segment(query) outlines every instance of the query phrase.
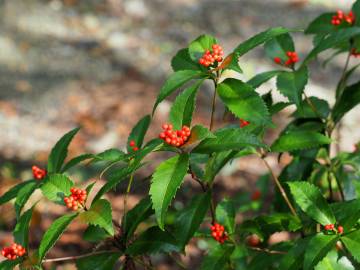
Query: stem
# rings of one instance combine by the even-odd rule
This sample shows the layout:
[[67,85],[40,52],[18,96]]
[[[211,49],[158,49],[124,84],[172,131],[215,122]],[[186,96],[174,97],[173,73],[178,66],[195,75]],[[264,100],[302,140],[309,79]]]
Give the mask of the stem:
[[214,92],[212,100],[211,121],[210,119],[210,121],[209,130],[211,131],[213,130],[214,122],[216,121],[214,121],[216,106],[216,104],[217,88],[219,77],[219,71],[216,71],[216,76],[214,80]]
[[263,252],[271,254],[287,254],[287,252],[282,251],[270,250],[265,248],[261,249],[263,248],[254,247],[250,247],[248,248],[256,251]]
[[287,195],[279,180],[273,171],[271,167],[267,161],[266,162],[265,157],[261,157],[266,167],[267,167],[271,174],[273,179],[277,186],[281,194],[288,206],[290,210],[295,217],[299,217],[298,216]]
[[332,185],[331,181],[330,172],[328,172],[327,179],[329,187],[329,191],[330,195],[329,194],[330,198],[330,201],[334,200],[333,199],[333,192]]
[[43,260],[42,263],[55,262],[63,261],[74,260],[82,258],[85,258],[90,256],[103,254],[106,253],[114,253],[114,251],[100,251],[96,252],[93,252],[81,255],[65,257],[58,258],[48,259]]
[[303,92],[305,99],[308,104],[313,112],[315,113],[318,118],[322,120],[322,118],[320,114],[313,103],[306,94],[307,93]]
[[132,173],[130,177],[130,178],[127,188],[126,193],[124,199],[124,215],[123,213],[124,221],[124,226],[122,227],[126,228],[126,220],[127,204],[128,196],[130,192],[132,183],[133,183],[134,175],[134,173]]
[[348,53],[344,67],[342,73],[339,83],[338,90],[338,96],[336,97],[340,97],[344,88],[346,81],[345,82],[346,73],[350,62],[351,52],[351,48]]
[[339,189],[342,201],[345,201],[345,197],[343,189],[339,180],[335,175],[335,174],[331,172],[332,178],[333,176],[336,181],[338,188]]

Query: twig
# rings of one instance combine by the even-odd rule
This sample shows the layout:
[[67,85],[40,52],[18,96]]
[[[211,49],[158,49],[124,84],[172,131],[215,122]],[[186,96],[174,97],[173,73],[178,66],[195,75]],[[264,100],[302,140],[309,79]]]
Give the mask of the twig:
[[126,228],[126,220],[127,204],[128,196],[130,192],[132,183],[134,178],[134,173],[132,173],[130,177],[130,178],[127,188],[126,193],[124,199],[124,215],[123,213],[124,221],[124,226],[122,227]]
[[62,261],[75,260],[88,257],[90,256],[103,254],[108,253],[114,253],[114,251],[99,251],[97,252],[93,252],[81,255],[65,257],[58,258],[46,259],[42,261],[42,263],[57,262]]
[[287,254],[287,252],[281,251],[271,250],[266,248],[250,247],[248,248],[256,251],[263,252],[271,254]]

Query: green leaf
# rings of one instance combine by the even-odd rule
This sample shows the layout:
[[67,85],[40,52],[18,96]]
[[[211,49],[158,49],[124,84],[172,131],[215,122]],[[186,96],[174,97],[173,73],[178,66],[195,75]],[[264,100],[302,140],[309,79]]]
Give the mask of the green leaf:
[[85,230],[83,235],[83,239],[87,241],[96,243],[101,241],[107,238],[111,237],[111,235],[107,233],[104,229],[98,226],[93,225],[89,225],[87,229]]
[[334,203],[330,205],[331,208],[336,218],[337,222],[343,226],[345,232],[350,230],[357,223],[360,218],[360,199],[355,200],[342,202],[338,203]]
[[219,84],[217,89],[220,97],[225,104],[229,109],[232,112],[239,118],[244,119],[252,124],[269,126],[271,123],[271,119],[269,113],[265,104],[263,100],[257,92],[249,85],[243,82],[236,79],[227,79]]
[[193,61],[190,57],[188,48],[184,48],[184,49],[179,50],[176,55],[172,58],[171,63],[171,64],[173,71],[188,70],[201,70],[201,66],[197,63]]
[[208,153],[221,152],[229,150],[241,150],[248,146],[261,147],[268,147],[260,142],[258,138],[254,135],[243,130],[238,128],[227,128],[219,130],[215,133],[216,138],[211,138],[203,140],[200,144],[193,149],[192,153]]
[[162,253],[178,252],[179,248],[177,244],[176,239],[168,232],[161,230],[156,226],[150,228],[140,235],[126,250],[126,254],[133,255],[151,254]]
[[205,75],[202,71],[188,70],[181,70],[173,73],[167,80],[163,86],[160,90],[159,94],[155,103],[152,114],[154,114],[155,111],[158,104],[171,94],[177,89],[183,85],[187,82],[193,79],[198,79]]
[[73,138],[79,130],[79,128],[76,128],[67,133],[62,137],[60,139],[55,145],[52,149],[48,159],[47,171],[50,173],[56,173],[61,171],[61,168],[65,159],[67,155],[68,149],[68,147]]
[[271,70],[273,71],[269,71],[261,73],[260,73],[251,78],[247,83],[249,85],[255,89],[272,78],[279,75],[279,74],[283,72],[282,70]]
[[35,182],[37,181],[33,180],[27,180],[29,181],[22,182],[16,185],[11,188],[1,196],[0,197],[0,205],[1,205],[15,198],[20,190],[30,182],[36,183]]
[[95,155],[87,153],[89,154],[83,154],[73,158],[64,165],[61,171],[62,172],[64,172],[75,166],[84,161],[90,159],[94,158],[94,156]]
[[71,192],[70,191],[71,187],[73,187],[74,183],[66,176],[62,174],[51,174],[45,179],[44,183],[41,187],[41,190],[44,196],[55,203],[64,205],[64,204],[63,200],[65,196],[69,196]]
[[86,224],[96,225],[100,227],[105,229],[110,235],[114,235],[114,231],[112,221],[112,211],[110,203],[106,200],[102,199],[100,199],[91,205],[91,208],[87,211],[83,212],[79,215],[79,219],[83,222],[88,223]]
[[[360,1],[358,0],[356,0],[353,5],[351,9],[353,12],[355,16],[355,18],[360,18]],[[355,25],[359,26],[360,25],[360,21],[359,20],[355,20]]]
[[333,249],[324,257],[322,261],[321,261],[316,265],[315,270],[355,270],[354,266],[351,263],[347,258],[348,257],[342,256],[340,259],[337,251]]
[[196,62],[200,59],[206,50],[212,50],[212,45],[217,44],[217,40],[213,37],[209,35],[202,35],[190,43],[188,51],[191,59]]
[[216,136],[205,127],[204,127],[200,125],[194,125],[191,130],[191,134],[188,140],[184,145],[184,147],[197,143],[205,139],[210,138],[216,138]]
[[22,186],[18,193],[16,197],[15,204],[15,210],[17,218],[19,218],[21,213],[21,211],[28,200],[33,193],[36,189],[38,187],[38,183],[34,181],[30,181],[25,184],[27,185]]
[[211,196],[210,191],[205,193],[197,196],[193,198],[188,206],[180,212],[178,214],[177,218],[175,222],[175,236],[183,250],[185,246],[193,236],[198,229],[202,222],[210,206]]
[[76,265],[78,270],[110,270],[114,269],[115,264],[122,254],[123,253],[117,252],[105,252],[102,254],[97,254],[95,255],[82,258],[76,260]]
[[303,62],[302,65],[306,65],[307,63],[313,59],[320,53],[328,49],[333,48],[339,44],[340,44],[349,40],[353,37],[360,34],[360,27],[353,27],[349,28],[341,29],[335,32],[331,33],[326,37],[322,39],[312,51],[311,51]]
[[204,180],[208,182],[212,182],[215,177],[218,173],[229,161],[235,157],[238,152],[237,151],[227,150],[229,151],[218,152],[213,154],[210,158],[206,164],[205,171]]
[[336,222],[335,218],[333,213],[319,189],[319,188],[307,182],[298,181],[296,182],[288,182],[289,187],[294,199],[299,206],[307,215],[323,225],[331,224],[335,224]]
[[139,148],[143,147],[142,146],[145,135],[149,127],[151,119],[150,115],[146,115],[146,116],[139,120],[139,121],[132,130],[128,138],[127,144],[127,148],[128,152],[132,152],[132,147],[129,145],[131,140],[135,141],[135,145]]
[[125,239],[129,239],[133,234],[137,228],[139,224],[145,220],[154,213],[153,212],[153,211],[151,202],[150,197],[146,197],[140,201],[136,206],[129,211],[127,213],[123,218],[122,225],[125,236]]
[[31,220],[34,207],[33,207],[28,210],[22,215],[21,216],[17,222],[15,228],[13,232],[14,240],[17,244],[21,244],[27,251],[28,249],[28,238],[30,222]]
[[127,156],[124,152],[120,150],[115,148],[110,148],[112,149],[108,149],[98,154],[94,155],[92,162],[93,163],[101,161],[117,162],[118,161],[126,161],[127,157]]
[[181,129],[183,125],[191,126],[192,117],[195,107],[196,94],[200,86],[203,82],[203,80],[200,80],[185,90],[179,95],[178,95],[173,104],[171,108],[169,117],[172,124],[175,130]]
[[352,232],[341,237],[341,240],[344,244],[347,249],[355,259],[358,262],[360,262],[360,230],[355,230],[357,231]]
[[349,86],[344,89],[343,93],[339,99],[337,101],[333,109],[332,113],[332,117],[335,123],[339,122],[345,114],[351,110],[360,103],[360,82],[356,82],[358,83]]
[[47,253],[55,244],[67,227],[73,220],[73,219],[77,217],[78,213],[75,213],[71,214],[65,215],[57,219],[53,222],[49,228],[45,233],[40,243],[38,254],[39,262],[41,262],[44,258]]
[[338,240],[338,235],[326,235],[322,233],[318,233],[313,237],[310,240],[305,252],[305,255],[303,269],[306,270],[312,270],[326,255],[335,245]]
[[305,34],[328,34],[336,30],[336,27],[333,25],[331,23],[332,17],[336,14],[333,12],[329,13],[326,13],[322,14],[312,21],[309,25],[305,31]]
[[273,28],[270,28],[265,31],[258,34],[245,41],[239,45],[238,45],[234,51],[238,57],[243,55],[254,48],[280,35],[282,35],[286,33],[294,31],[294,30],[287,29],[282,27],[277,27]]
[[117,170],[108,177],[108,181],[101,188],[95,196],[92,202],[93,205],[97,200],[98,200],[106,193],[112,189],[113,189],[120,183],[128,177],[128,176],[139,168],[139,166],[133,166],[133,165],[129,167],[124,167]]
[[[300,108],[302,109],[298,109],[295,113],[294,111],[293,116],[296,118],[316,118],[320,117],[325,119],[329,115],[330,109],[329,105],[327,101],[313,96],[312,95],[309,99],[311,103],[311,107],[308,102],[305,100],[303,100],[301,105]],[[312,107],[313,105],[316,109],[317,113],[315,113]]]
[[272,61],[275,57],[279,57],[284,61],[286,61],[288,57],[286,53],[290,51],[292,52],[296,50],[295,49],[294,43],[291,36],[287,32],[286,34],[280,35],[272,39],[265,43],[265,52],[268,58],[269,57]]
[[188,169],[189,163],[189,155],[185,153],[171,158],[161,163],[157,168],[153,174],[149,194],[150,194],[159,227],[163,230],[164,226],[165,216],[168,208],[173,198],[175,197],[177,189],[179,188]]
[[224,226],[229,234],[233,234],[235,231],[235,214],[236,216],[235,207],[233,201],[230,200],[225,198],[217,205],[216,210],[216,221]]
[[290,270],[301,269],[303,264],[304,258],[304,254],[306,250],[309,240],[309,238],[305,238],[297,241],[295,244],[283,258],[281,259],[280,264],[278,270]]
[[234,250],[234,246],[227,245],[223,244],[225,245],[218,245],[214,248],[210,250],[209,254],[205,257],[201,265],[200,269],[203,270],[213,270],[226,269],[226,265],[231,255]]
[[0,269],[3,270],[12,270],[16,267],[15,266],[19,264],[21,259],[19,258],[15,260],[5,260],[1,262],[0,263]]
[[283,134],[272,144],[271,148],[272,152],[284,152],[305,149],[312,148],[331,143],[331,139],[326,136],[321,134],[317,132],[309,131],[290,131]]
[[308,71],[307,67],[304,67],[300,69],[292,72],[282,72],[282,73],[278,75],[276,84],[279,91],[282,94],[289,99],[290,102],[295,103],[298,107],[301,105],[302,97],[303,92],[308,81]]

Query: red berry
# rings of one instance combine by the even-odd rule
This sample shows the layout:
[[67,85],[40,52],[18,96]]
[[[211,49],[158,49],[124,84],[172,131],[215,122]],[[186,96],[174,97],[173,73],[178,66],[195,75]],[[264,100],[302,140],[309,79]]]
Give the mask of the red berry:
[[132,148],[133,147],[136,145],[134,140],[131,140],[129,144]]
[[339,234],[342,234],[344,232],[344,228],[342,226],[338,226],[337,230]]
[[138,151],[140,149],[137,147],[133,147],[133,149],[132,147],[133,151]]
[[240,128],[242,128],[250,124],[251,123],[243,119],[240,119]]
[[45,177],[47,173],[47,171],[36,166],[32,166],[32,170],[34,179],[40,180],[44,178],[45,178]]
[[251,196],[251,200],[254,201],[258,200],[261,196],[261,192],[259,190],[255,190],[252,194]]
[[259,245],[261,241],[260,242],[260,238],[255,234],[251,234],[253,235],[248,236],[246,240],[247,244],[252,247],[255,247]]
[[275,63],[280,64],[281,64],[281,58],[279,57],[275,57],[274,60]]

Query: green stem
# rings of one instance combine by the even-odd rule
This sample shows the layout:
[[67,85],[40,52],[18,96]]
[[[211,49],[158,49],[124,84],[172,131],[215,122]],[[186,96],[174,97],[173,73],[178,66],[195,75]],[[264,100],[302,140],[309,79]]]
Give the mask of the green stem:
[[134,177],[134,173],[132,173],[130,177],[130,178],[127,188],[126,193],[124,199],[124,213],[123,215],[124,219],[124,223],[123,227],[126,228],[126,221],[127,205],[128,195],[129,195],[133,181]]

